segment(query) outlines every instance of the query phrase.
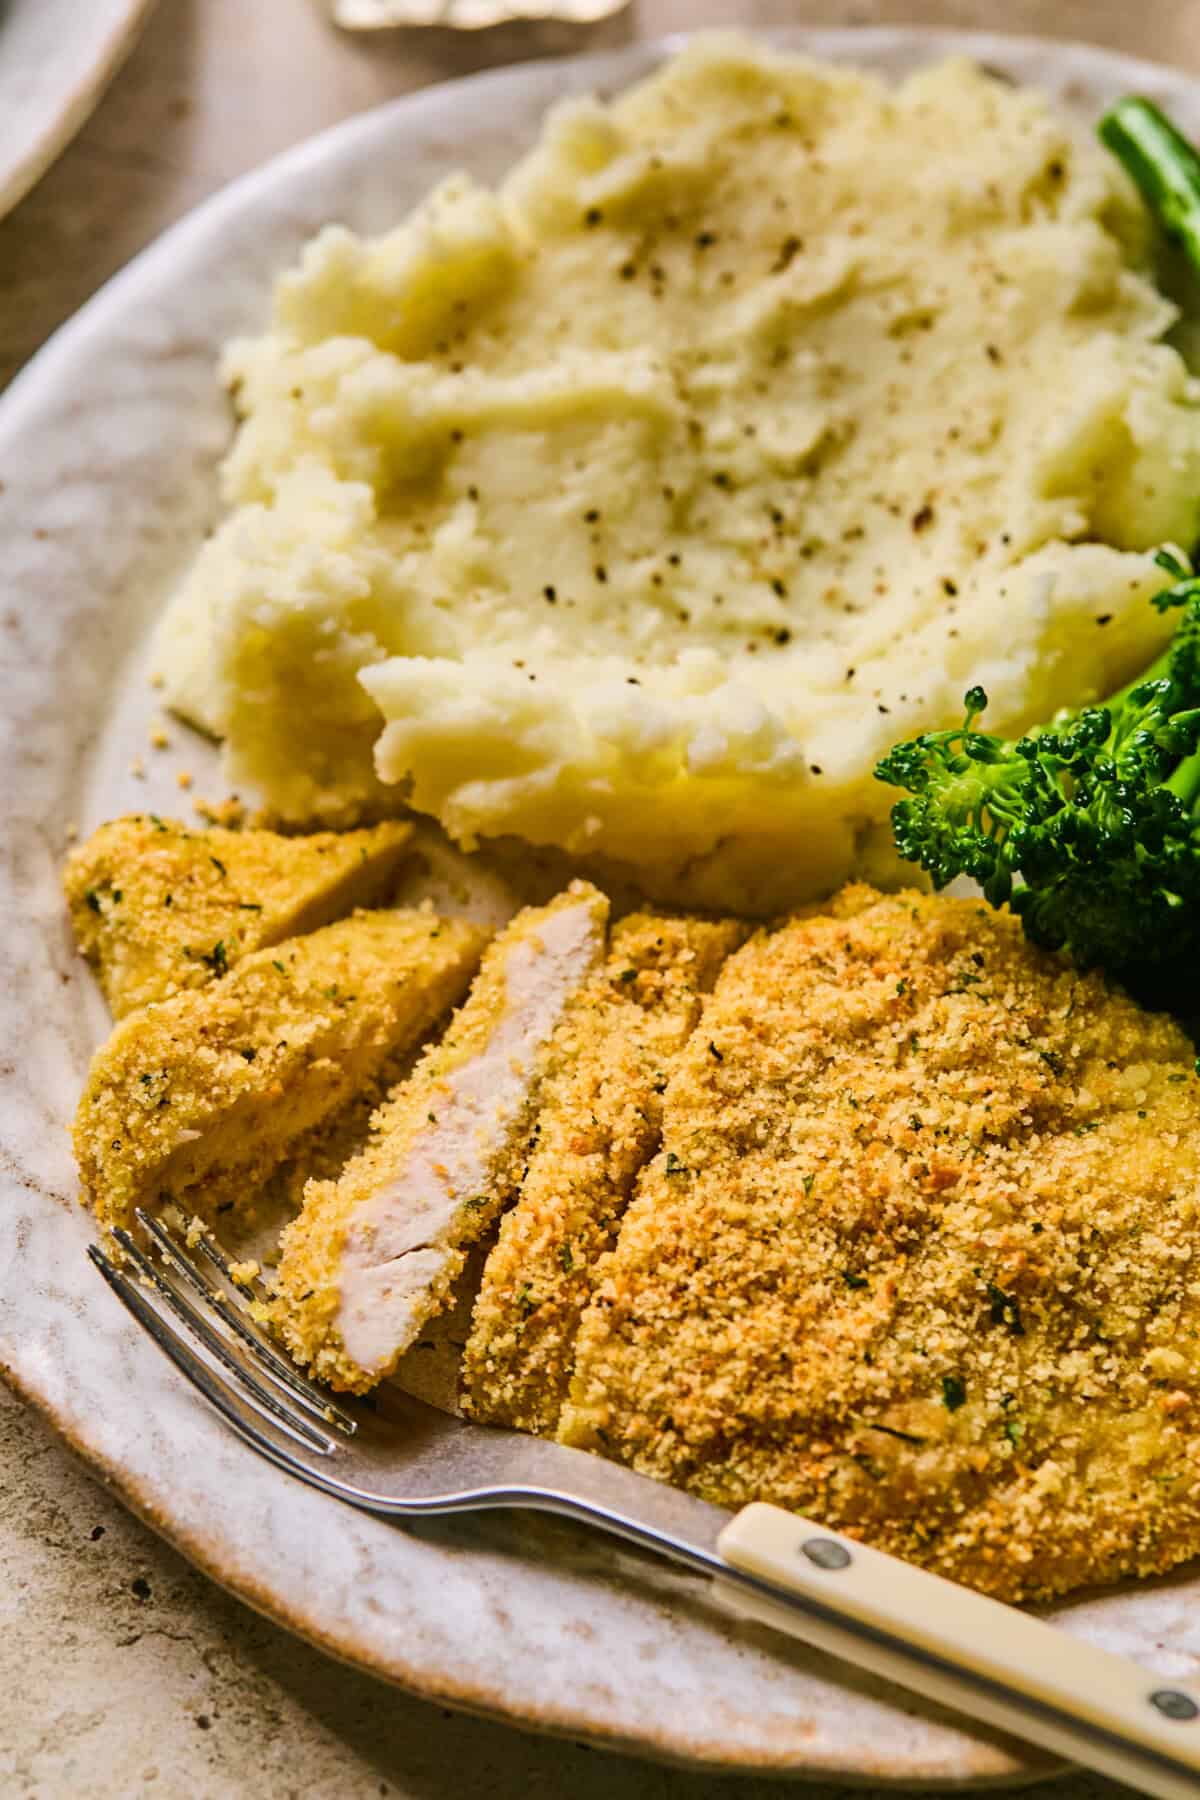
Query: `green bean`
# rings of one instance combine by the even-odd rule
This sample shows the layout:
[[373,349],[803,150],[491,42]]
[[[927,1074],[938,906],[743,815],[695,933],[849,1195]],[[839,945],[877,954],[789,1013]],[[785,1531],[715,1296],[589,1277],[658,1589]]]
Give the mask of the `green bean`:
[[1200,274],[1200,154],[1151,101],[1131,96],[1118,101],[1102,118],[1097,129],[1102,142],[1118,158],[1167,236],[1180,245],[1195,270]]

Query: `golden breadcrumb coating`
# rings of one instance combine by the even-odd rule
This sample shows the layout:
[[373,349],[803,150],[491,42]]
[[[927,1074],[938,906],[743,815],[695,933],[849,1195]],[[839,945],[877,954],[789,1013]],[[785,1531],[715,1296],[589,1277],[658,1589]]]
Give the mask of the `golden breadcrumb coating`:
[[[372,1119],[397,1084],[408,1076],[419,1049],[409,1043],[388,1057],[364,1084],[356,1088],[351,1097],[290,1145],[286,1156],[266,1178],[249,1217],[243,1201],[237,1208],[237,1223],[258,1226],[274,1219],[276,1232],[284,1222],[296,1217],[303,1204],[305,1188],[310,1181],[336,1178],[346,1163],[364,1148],[369,1139]],[[205,1209],[215,1216],[229,1209],[227,1204]],[[220,1189],[205,1187],[204,1201]],[[273,1265],[277,1260],[277,1246],[267,1260]],[[246,1185],[239,1180],[239,1199]]]
[[376,1118],[371,1141],[335,1181],[309,1183],[302,1212],[283,1232],[274,1323],[294,1355],[337,1388],[363,1392],[388,1375],[426,1320],[443,1307],[465,1260],[465,1248],[485,1234],[520,1178],[547,1044],[569,999],[591,975],[603,951],[609,903],[597,889],[577,881],[547,906],[525,908],[491,945],[470,994],[440,1043],[432,1047]]
[[105,1227],[128,1223],[134,1208],[180,1199],[199,1184],[244,1174],[247,1191],[277,1164],[297,1138],[339,1107],[406,1043],[415,1042],[460,995],[477,965],[487,934],[464,921],[441,919],[431,911],[369,911],[246,956],[224,980],[134,1013],[117,1025],[106,1045],[96,1053],[75,1120],[74,1142],[85,1194]]
[[412,826],[398,821],[359,831],[287,837],[265,830],[189,829],[177,821],[139,813],[106,823],[65,859],[63,882],[78,947],[94,967],[116,1018],[185,989],[200,987],[223,974],[249,952],[311,931],[359,907],[381,904],[393,887],[412,835]]
[[462,1404],[474,1417],[552,1435],[566,1391],[578,1323],[591,1292],[596,1260],[612,1243],[639,1170],[656,1148],[668,1075],[723,961],[746,935],[740,924],[638,913],[615,925],[606,962],[572,1004],[550,1046],[534,1142],[515,1206],[503,1218],[498,1239],[487,1260],[462,1367]]
[[[410,1072],[423,1040],[401,1044],[346,1101],[290,1142],[280,1162],[252,1181],[239,1169],[229,1177],[207,1176],[202,1187],[190,1191],[186,1202],[219,1237],[227,1254],[251,1244],[272,1272],[278,1259],[278,1234],[283,1225],[299,1213],[308,1181],[337,1177],[345,1163],[367,1144],[372,1118],[392,1090]],[[445,1021],[446,1013],[432,1027],[434,1035]]]
[[1159,1572],[1200,1552],[1200,1093],[1190,1043],[1175,1024],[1027,944],[1015,919],[973,901],[849,889],[822,915],[758,936],[728,961],[664,1099],[663,1150],[645,1172],[579,1333],[576,1369],[559,1434],[724,1505],[763,1499],[818,1517],[912,1561],[1009,1600],[1044,1598],[1084,1584]]

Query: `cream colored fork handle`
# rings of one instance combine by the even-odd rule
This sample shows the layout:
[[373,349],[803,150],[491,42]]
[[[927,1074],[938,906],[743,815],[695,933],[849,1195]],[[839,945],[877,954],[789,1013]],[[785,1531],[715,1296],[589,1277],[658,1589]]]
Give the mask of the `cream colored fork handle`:
[[[1200,1693],[1064,1633],[1061,1629],[769,1505],[745,1507],[722,1531],[717,1546],[728,1564],[782,1591],[778,1601],[729,1582],[720,1583],[727,1602],[739,1613],[782,1630],[969,1716],[1168,1800],[1200,1797]],[[830,1609],[830,1617],[816,1620],[786,1602],[789,1592]]]
[[[738,1609],[918,1693],[1162,1797],[1200,1796],[1200,1708],[1192,1695],[1020,1613],[862,1547],[786,1512],[753,1506],[731,1521],[715,1507],[607,1461],[542,1439],[468,1424],[396,1392],[384,1432],[369,1413],[355,1418],[353,1435],[338,1439],[314,1431],[293,1382],[264,1393],[263,1364],[255,1376],[208,1326],[202,1341],[240,1384],[236,1389],[194,1351],[175,1321],[191,1326],[196,1303],[181,1285],[167,1303],[155,1269],[128,1238],[128,1253],[164,1304],[164,1311],[94,1244],[87,1251],[114,1292],[177,1368],[258,1452],[298,1477],[344,1501],[390,1517],[416,1517],[496,1506],[533,1507],[571,1517],[666,1555],[718,1583]],[[205,1279],[193,1268],[187,1278],[204,1293]]]

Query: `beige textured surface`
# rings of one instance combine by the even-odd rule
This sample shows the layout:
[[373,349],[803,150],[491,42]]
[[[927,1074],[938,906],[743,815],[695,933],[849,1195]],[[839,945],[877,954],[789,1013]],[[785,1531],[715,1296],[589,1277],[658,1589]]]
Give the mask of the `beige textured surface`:
[[[6,1695],[0,1746],[0,1792],[8,1799],[126,1800],[144,1794],[192,1800],[292,1800],[365,1800],[378,1794],[412,1800],[558,1800],[787,1800],[831,1800],[837,1790],[753,1780],[722,1781],[621,1760],[569,1743],[535,1738],[429,1706],[331,1661],[240,1606],[163,1545],[67,1457],[41,1424],[0,1387],[0,1690]],[[1120,1800],[1131,1792],[1112,1783],[1081,1778],[1054,1788],[1061,1800]]]
[[[228,1795],[400,1795],[425,1800],[565,1794],[584,1799],[698,1800],[723,1788],[751,1800],[782,1793],[776,1785],[673,1774],[438,1712],[325,1660],[223,1595],[158,1542],[72,1464],[38,1422],[0,1391],[0,1690],[7,1696],[0,1745],[0,1793],[25,1796]],[[358,109],[435,79],[552,50],[589,49],[699,23],[870,22],[918,20],[1080,37],[1200,70],[1200,10],[1189,0],[969,0],[727,0],[651,0],[594,31],[519,29],[461,41],[436,31],[358,42],[335,38],[307,0],[163,0],[142,43],[80,140],[0,230],[0,385],[12,375],[56,325],[159,230],[210,191],[274,151]],[[1065,1800],[1115,1800],[1122,1789],[1080,1778],[1057,1789]]]

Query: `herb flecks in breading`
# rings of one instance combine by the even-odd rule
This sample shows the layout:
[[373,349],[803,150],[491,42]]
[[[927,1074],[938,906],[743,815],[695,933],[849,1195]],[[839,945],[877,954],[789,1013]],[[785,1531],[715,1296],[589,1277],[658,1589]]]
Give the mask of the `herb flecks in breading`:
[[[1007,1599],[1042,1598],[1093,1582],[1162,1571],[1200,1552],[1200,1287],[1194,1277],[1200,1209],[1200,1134],[1192,1049],[1178,1026],[1025,941],[1017,921],[974,901],[849,889],[824,914],[796,919],[731,956],[664,1096],[663,1153],[646,1168],[580,1328],[574,1375],[559,1434],[727,1506],[766,1498]],[[985,957],[986,982],[962,984],[976,953]],[[686,1181],[667,1174],[671,1155],[691,1171]]]
[[411,837],[411,826],[396,822],[361,831],[288,837],[269,831],[194,830],[153,815],[130,815],[106,824],[67,857],[64,884],[78,946],[93,964],[116,1017],[223,977],[249,952],[320,927],[362,905],[378,904],[394,885]]

